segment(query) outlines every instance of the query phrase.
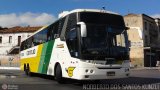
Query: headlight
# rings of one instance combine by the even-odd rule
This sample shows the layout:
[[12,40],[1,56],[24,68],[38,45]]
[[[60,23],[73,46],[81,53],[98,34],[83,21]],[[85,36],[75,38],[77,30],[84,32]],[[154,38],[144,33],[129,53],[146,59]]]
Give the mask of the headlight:
[[90,70],[90,73],[93,73],[93,70]]
[[87,74],[89,70],[87,69],[85,71]]

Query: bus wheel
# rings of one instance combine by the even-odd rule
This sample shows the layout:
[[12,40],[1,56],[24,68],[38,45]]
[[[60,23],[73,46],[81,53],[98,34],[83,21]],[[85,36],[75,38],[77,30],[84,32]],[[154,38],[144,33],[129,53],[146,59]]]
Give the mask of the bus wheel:
[[26,71],[26,64],[24,64],[24,71]]
[[28,76],[32,76],[31,75],[30,69],[28,64],[25,70],[25,74]]
[[62,73],[61,66],[58,64],[55,70],[55,80],[59,83],[64,83],[62,76]]

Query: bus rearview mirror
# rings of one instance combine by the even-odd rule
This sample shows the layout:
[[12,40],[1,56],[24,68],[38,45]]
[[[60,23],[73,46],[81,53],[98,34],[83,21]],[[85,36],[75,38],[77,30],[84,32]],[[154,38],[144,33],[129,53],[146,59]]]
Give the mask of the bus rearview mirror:
[[86,24],[83,22],[78,22],[77,25],[80,25],[81,37],[87,37],[87,33]]

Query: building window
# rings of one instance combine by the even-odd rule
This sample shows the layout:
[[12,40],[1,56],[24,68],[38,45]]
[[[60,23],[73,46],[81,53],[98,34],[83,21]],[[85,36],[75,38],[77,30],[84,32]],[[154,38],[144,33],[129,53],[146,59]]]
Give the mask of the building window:
[[148,46],[148,38],[146,34],[145,37],[145,46]]
[[150,25],[149,23],[149,29],[152,29],[153,28],[151,23]]
[[18,46],[20,46],[21,40],[21,36],[18,36]]
[[147,22],[144,23],[145,30],[147,30]]
[[12,43],[12,36],[9,36],[9,43]]
[[0,43],[2,43],[2,36],[0,36]]

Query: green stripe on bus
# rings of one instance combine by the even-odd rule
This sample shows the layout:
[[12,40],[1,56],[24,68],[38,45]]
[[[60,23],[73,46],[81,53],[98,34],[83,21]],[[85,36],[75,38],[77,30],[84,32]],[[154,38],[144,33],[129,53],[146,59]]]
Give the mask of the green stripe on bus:
[[47,49],[48,43],[44,43],[42,49],[40,60],[39,65],[38,72],[41,73],[43,68],[43,64],[46,64],[44,63],[45,57],[45,56]]
[[47,47],[45,58],[44,60],[45,64],[43,66],[42,72],[43,74],[47,74],[48,67],[50,60],[51,56],[54,43],[54,40],[50,41],[49,40]]

